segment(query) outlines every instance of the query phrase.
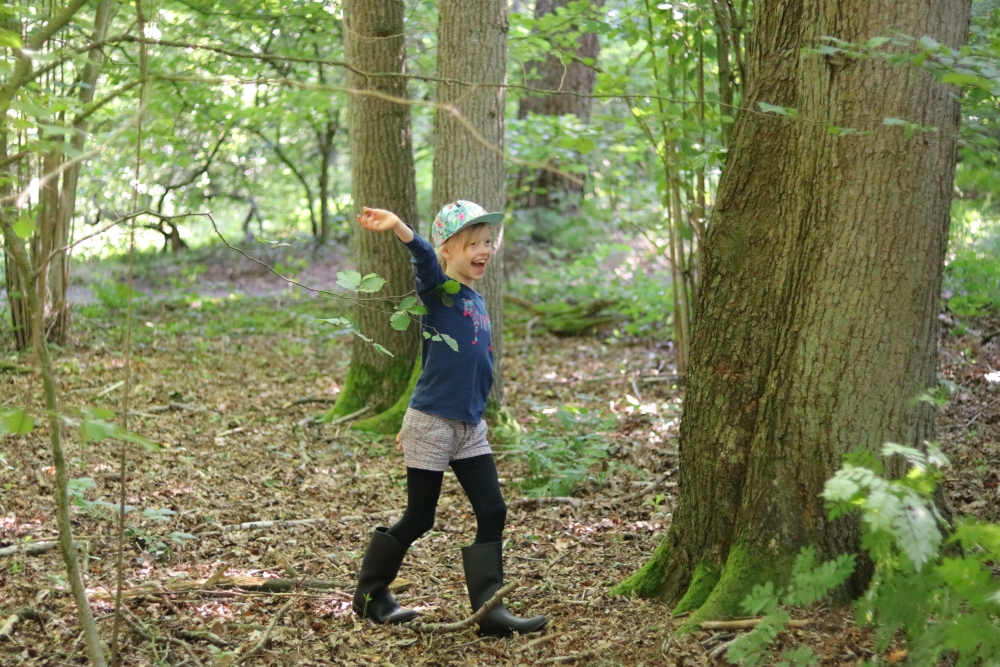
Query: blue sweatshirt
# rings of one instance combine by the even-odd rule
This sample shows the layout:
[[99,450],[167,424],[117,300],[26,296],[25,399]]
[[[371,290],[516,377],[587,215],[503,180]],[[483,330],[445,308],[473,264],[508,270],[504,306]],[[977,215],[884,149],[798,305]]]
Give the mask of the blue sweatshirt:
[[422,372],[409,403],[409,407],[423,412],[473,424],[480,422],[493,381],[493,355],[491,341],[491,327],[484,298],[477,292],[464,284],[458,293],[447,295],[453,303],[447,307],[442,299],[443,290],[433,291],[451,279],[443,271],[434,251],[428,242],[415,233],[414,240],[405,244],[411,253],[416,277],[416,291],[428,312],[421,317],[422,330],[432,335],[445,334],[456,340],[459,349],[455,351],[445,342],[424,338],[422,345]]

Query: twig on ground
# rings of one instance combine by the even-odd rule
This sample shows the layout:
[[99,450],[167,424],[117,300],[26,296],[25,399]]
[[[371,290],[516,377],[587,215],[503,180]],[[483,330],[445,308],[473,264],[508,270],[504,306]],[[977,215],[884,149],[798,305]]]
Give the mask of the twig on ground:
[[730,639],[730,640],[722,642],[708,653],[709,658],[713,660],[720,659],[736,640],[737,639]]
[[268,626],[260,640],[257,644],[245,652],[242,652],[240,656],[233,664],[238,665],[245,663],[247,660],[261,652],[269,641],[275,628],[285,614],[295,601],[294,597],[284,604],[279,610]]
[[210,588],[216,585],[223,576],[228,566],[228,562],[222,562],[212,575],[204,583],[205,588]]
[[524,507],[533,505],[539,507],[543,505],[556,504],[569,504],[575,507],[582,505],[582,501],[576,498],[570,497],[540,497],[538,498],[525,498],[512,501],[507,504],[508,508],[513,508]]
[[545,659],[541,661],[544,664],[555,664],[568,663],[592,657],[596,655],[596,651],[587,651],[580,654],[574,655],[558,656]]
[[18,625],[25,620],[35,620],[44,632],[44,626],[43,615],[31,606],[26,606],[19,609],[8,617],[0,629],[0,641],[9,640],[11,639]]
[[[700,624],[701,630],[731,630],[752,629],[762,622],[762,617],[725,621],[705,621]],[[787,623],[787,628],[801,628],[806,627],[812,623],[812,619],[806,619],[802,620],[792,620]]]
[[498,604],[502,602],[503,597],[507,595],[518,586],[517,582],[509,582],[495,593],[477,612],[465,619],[452,623],[422,623],[410,622],[403,625],[419,632],[442,634],[460,631],[475,625]]
[[550,641],[553,641],[558,638],[564,636],[564,633],[556,632],[558,633],[549,634],[532,640],[515,649],[515,652],[519,653],[527,651],[537,646]]
[[300,525],[305,525],[320,522],[324,522],[326,519],[322,517],[313,518],[296,520],[272,520],[248,522],[227,526],[226,525],[225,530],[245,530],[262,528],[285,527]]
[[371,406],[366,406],[361,409],[328,422],[320,422],[312,416],[308,416],[300,420],[296,424],[297,427],[301,427],[313,423],[319,423],[332,426],[341,424],[351,420],[364,414],[371,410]]
[[[303,579],[299,580],[237,576],[232,577],[220,576],[213,583],[214,575],[208,580],[204,581],[183,579],[137,586],[123,591],[123,598],[127,599],[150,596],[158,598],[165,593],[177,594],[211,590],[209,586],[220,589],[231,588],[238,588],[248,591],[256,591],[268,593],[287,593],[297,588],[306,590],[321,591],[338,589],[347,592],[354,588],[355,583],[331,580]],[[102,589],[87,589],[91,599],[107,599],[107,593]],[[216,573],[223,572],[227,566],[223,564]]]
[[295,406],[314,403],[333,403],[337,400],[331,397],[313,396],[288,402],[281,406],[281,409],[288,409]]
[[630,502],[640,498],[653,491],[663,483],[676,472],[677,468],[674,468],[662,474],[662,475],[639,491],[614,499],[615,502],[622,503]]
[[208,631],[190,631],[181,629],[172,633],[178,638],[189,641],[204,641],[223,649],[229,648],[233,645],[213,633]]
[[[23,555],[27,556],[43,554],[58,547],[58,541],[45,541],[11,546],[0,549],[0,557],[15,555]],[[79,547],[78,542],[86,538],[74,538],[74,546]]]

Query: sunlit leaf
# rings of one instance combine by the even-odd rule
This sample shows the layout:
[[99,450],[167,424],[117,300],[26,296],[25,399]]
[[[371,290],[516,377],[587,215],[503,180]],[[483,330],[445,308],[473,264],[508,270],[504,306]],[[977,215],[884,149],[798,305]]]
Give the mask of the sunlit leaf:
[[18,408],[6,410],[0,414],[0,420],[6,433],[21,435],[29,434],[35,426],[35,421],[24,409]]
[[352,291],[357,291],[362,281],[362,277],[359,272],[352,270],[337,272],[337,284],[345,289]]
[[410,318],[407,312],[397,311],[390,318],[390,324],[395,330],[404,331],[408,329],[410,322]]
[[[360,292],[373,293],[380,291],[387,281],[376,274],[372,273],[365,276],[361,279],[360,283],[356,289]],[[338,284],[339,282],[339,273],[338,275]]]

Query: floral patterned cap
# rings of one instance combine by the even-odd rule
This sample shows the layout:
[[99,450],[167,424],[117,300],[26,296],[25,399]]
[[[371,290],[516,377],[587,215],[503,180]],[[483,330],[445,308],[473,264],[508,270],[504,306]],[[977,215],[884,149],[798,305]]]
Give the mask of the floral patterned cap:
[[474,224],[485,223],[495,225],[503,219],[504,213],[489,213],[476,203],[464,200],[458,200],[445,205],[439,212],[432,223],[430,235],[432,244],[435,248],[439,248],[449,238],[461,230]]

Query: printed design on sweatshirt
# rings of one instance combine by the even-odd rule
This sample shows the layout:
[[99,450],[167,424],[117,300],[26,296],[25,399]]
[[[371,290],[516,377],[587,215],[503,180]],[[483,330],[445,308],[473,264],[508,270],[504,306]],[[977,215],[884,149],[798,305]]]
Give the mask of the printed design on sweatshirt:
[[[463,315],[472,318],[475,335],[472,344],[478,344],[478,334],[480,330],[491,332],[491,327],[490,320],[487,314],[479,312],[477,306],[473,300],[463,298]],[[488,349],[492,351],[491,345]]]

